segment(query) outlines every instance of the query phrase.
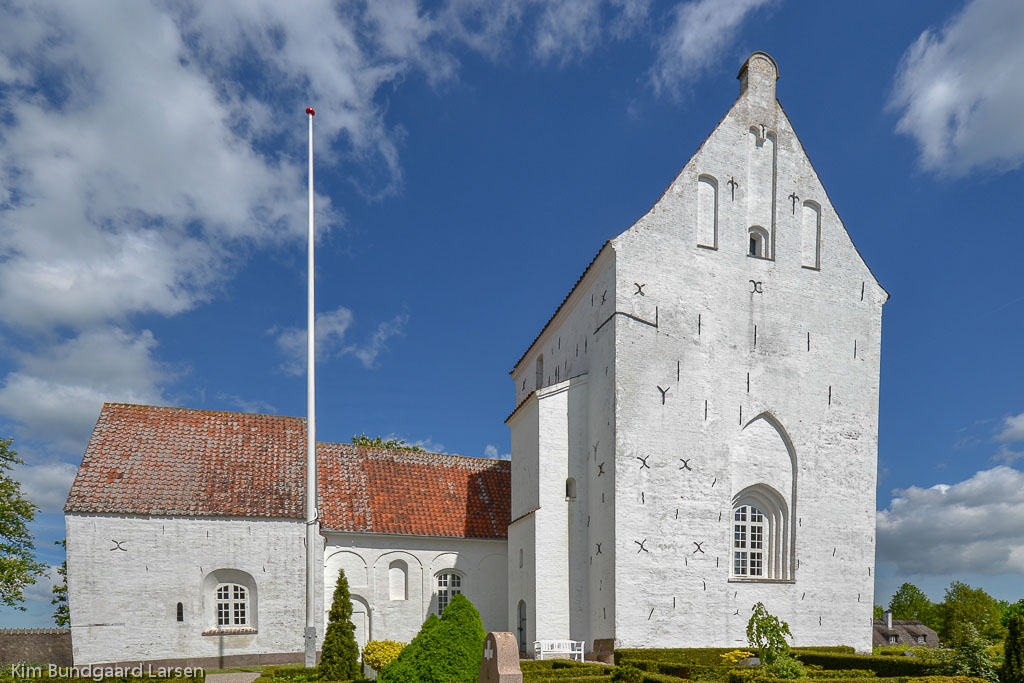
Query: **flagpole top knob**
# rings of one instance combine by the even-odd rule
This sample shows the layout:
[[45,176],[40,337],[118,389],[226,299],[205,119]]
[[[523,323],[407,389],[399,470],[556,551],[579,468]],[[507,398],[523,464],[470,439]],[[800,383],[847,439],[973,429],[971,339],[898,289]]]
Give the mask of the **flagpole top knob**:
[[314,116],[315,114],[315,110],[311,107],[307,107],[305,111],[307,115]]

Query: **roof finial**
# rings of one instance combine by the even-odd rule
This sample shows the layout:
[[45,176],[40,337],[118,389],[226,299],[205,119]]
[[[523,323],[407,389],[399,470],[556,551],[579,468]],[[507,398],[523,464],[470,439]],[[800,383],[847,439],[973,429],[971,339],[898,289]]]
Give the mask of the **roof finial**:
[[760,96],[769,98],[774,102],[776,82],[779,76],[777,64],[771,56],[764,52],[755,51],[748,58],[741,68],[737,77],[741,83],[741,96],[750,91]]

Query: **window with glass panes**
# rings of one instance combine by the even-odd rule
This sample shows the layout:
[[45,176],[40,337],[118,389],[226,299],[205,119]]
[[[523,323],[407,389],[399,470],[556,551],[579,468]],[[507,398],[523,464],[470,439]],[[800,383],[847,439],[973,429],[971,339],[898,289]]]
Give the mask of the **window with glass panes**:
[[438,607],[437,611],[439,616],[450,602],[453,596],[462,593],[461,581],[462,577],[458,574],[452,572],[442,573],[437,575],[437,591],[438,599],[437,603]]
[[764,575],[764,561],[765,519],[762,511],[753,506],[743,505],[736,508],[734,512],[734,548],[733,575],[740,576],[760,577]]
[[249,625],[248,616],[248,593],[246,587],[236,584],[220,584],[216,590],[216,610],[218,627],[228,627],[245,626]]

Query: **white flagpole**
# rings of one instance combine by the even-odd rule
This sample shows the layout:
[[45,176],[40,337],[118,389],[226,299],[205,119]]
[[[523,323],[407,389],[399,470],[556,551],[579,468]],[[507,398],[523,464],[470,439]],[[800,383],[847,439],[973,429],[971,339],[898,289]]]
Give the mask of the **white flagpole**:
[[317,519],[316,439],[315,430],[315,319],[314,296],[314,197],[313,174],[313,127],[314,109],[310,107],[306,109],[308,123],[308,186],[307,285],[308,289],[307,306],[307,438],[306,461],[306,502],[305,506],[306,526],[305,544],[306,548],[306,624],[304,634],[305,653],[304,662],[305,667],[316,667],[316,606],[315,602]]

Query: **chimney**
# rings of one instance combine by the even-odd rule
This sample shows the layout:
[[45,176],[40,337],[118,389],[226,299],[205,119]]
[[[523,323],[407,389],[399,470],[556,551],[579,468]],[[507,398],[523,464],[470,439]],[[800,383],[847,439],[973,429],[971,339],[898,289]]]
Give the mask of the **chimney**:
[[759,98],[764,98],[773,104],[776,99],[775,87],[779,76],[777,64],[771,56],[764,52],[756,51],[750,55],[740,70],[737,77],[741,83],[740,95],[751,94]]
[[883,613],[883,618],[885,622],[886,627],[888,630],[892,630],[892,614],[889,610]]

